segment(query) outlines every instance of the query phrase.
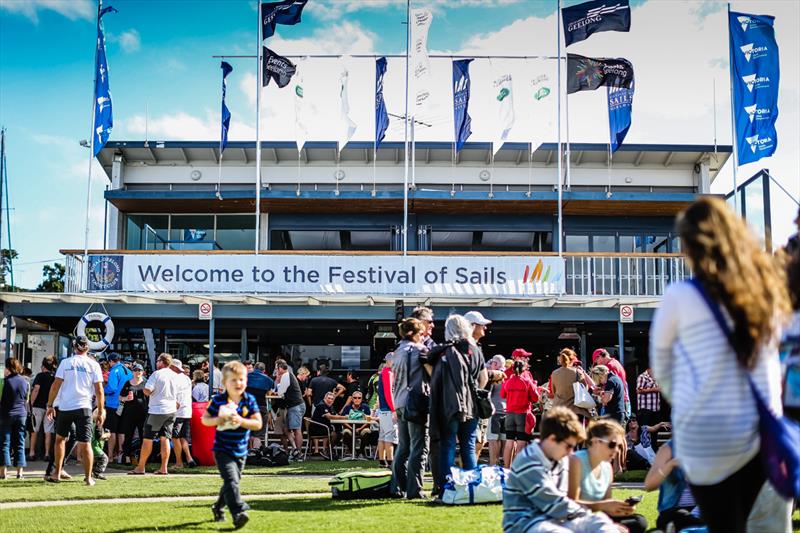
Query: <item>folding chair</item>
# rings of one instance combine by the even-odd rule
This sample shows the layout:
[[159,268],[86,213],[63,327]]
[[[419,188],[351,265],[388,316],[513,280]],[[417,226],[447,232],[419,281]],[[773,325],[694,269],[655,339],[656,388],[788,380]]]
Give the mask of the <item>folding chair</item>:
[[304,420],[306,427],[306,432],[308,436],[306,442],[304,453],[304,460],[306,460],[312,439],[317,438],[322,438],[324,437],[312,436],[311,431],[311,426],[317,426],[324,429],[328,439],[329,455],[329,459],[333,461],[333,449],[330,429],[327,425],[314,421],[310,418],[304,416]]

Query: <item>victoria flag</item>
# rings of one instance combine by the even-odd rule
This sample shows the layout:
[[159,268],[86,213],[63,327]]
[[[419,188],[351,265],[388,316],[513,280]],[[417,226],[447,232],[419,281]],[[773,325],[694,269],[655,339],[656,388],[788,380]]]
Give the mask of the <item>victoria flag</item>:
[[634,84],[629,88],[607,86],[608,107],[611,153],[616,152],[623,142],[631,126],[632,114],[632,108],[634,89]]
[[454,131],[455,135],[456,151],[460,151],[467,139],[471,134],[471,118],[468,112],[470,93],[470,86],[469,65],[472,59],[453,60],[453,95],[454,117]]
[[97,23],[96,62],[94,96],[94,114],[93,151],[95,157],[101,151],[108,139],[113,126],[112,99],[109,86],[108,69],[105,47],[105,42],[102,19],[105,14],[119,12],[114,8],[109,6],[99,10]]
[[221,67],[223,75],[222,80],[222,92],[221,115],[221,127],[220,150],[220,154],[222,154],[228,142],[228,135],[231,117],[231,114],[225,102],[226,92],[226,77],[232,72],[233,68],[229,63],[222,61],[221,63]]
[[262,29],[262,40],[270,37],[275,33],[276,24],[290,25],[294,25],[301,22],[302,11],[308,0],[284,0],[284,1],[268,3],[262,3],[260,9]]
[[605,31],[619,31],[626,32],[630,31],[631,20],[630,9],[628,0],[594,0],[574,6],[562,9],[562,19],[566,46],[586,39],[594,33]]
[[606,58],[591,58],[573,54],[567,54],[567,94],[588,90],[595,90],[601,86],[606,86],[630,88],[634,79],[634,72],[632,64],[627,59],[619,58],[614,59]]
[[777,147],[777,135],[775,125],[778,114],[778,95],[780,71],[779,66],[779,54],[774,32],[774,17],[733,12],[729,12],[730,51],[731,57],[731,81],[733,90],[735,131],[738,160],[738,165],[743,165],[773,155]]
[[377,149],[384,138],[389,124],[389,118],[383,95],[383,82],[384,76],[387,70],[387,60],[384,56],[376,60],[376,73],[375,96],[375,148]]
[[266,47],[263,47],[262,65],[263,73],[263,86],[269,85],[270,80],[274,80],[278,87],[282,88],[288,85],[296,71],[296,66],[288,59],[275,53]]

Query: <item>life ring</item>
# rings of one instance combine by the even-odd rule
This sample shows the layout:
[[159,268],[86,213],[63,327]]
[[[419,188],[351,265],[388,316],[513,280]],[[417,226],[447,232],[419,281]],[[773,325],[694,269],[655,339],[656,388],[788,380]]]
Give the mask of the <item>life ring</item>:
[[100,312],[91,312],[81,317],[77,326],[76,331],[76,336],[86,336],[86,327],[93,322],[101,322],[105,328],[105,336],[99,341],[93,341],[89,340],[89,349],[96,352],[106,350],[113,340],[115,332],[114,324],[109,316]]

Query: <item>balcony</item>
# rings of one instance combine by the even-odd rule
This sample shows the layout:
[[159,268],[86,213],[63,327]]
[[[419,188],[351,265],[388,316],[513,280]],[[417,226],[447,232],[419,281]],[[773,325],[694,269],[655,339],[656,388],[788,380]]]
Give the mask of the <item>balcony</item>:
[[[579,297],[632,297],[661,297],[669,283],[684,280],[691,274],[681,254],[564,253],[563,258],[563,271],[564,288],[560,296]],[[121,250],[90,250],[90,255],[120,256],[145,254],[168,255],[181,254],[214,256],[219,255],[221,267],[226,264],[225,256],[252,255],[251,250],[231,251],[185,251],[166,248],[162,250],[143,250],[139,251]],[[85,292],[86,282],[83,253],[79,250],[62,250],[66,259],[65,293]],[[557,254],[547,252],[528,254],[485,252],[409,252],[410,257],[441,256],[453,256],[453,264],[459,263],[459,259],[499,256],[534,257],[555,259]],[[263,255],[333,255],[356,256],[399,256],[400,252],[284,251],[272,250],[259,252]],[[472,292],[466,291],[463,295],[468,296]],[[519,284],[519,279],[513,282]]]

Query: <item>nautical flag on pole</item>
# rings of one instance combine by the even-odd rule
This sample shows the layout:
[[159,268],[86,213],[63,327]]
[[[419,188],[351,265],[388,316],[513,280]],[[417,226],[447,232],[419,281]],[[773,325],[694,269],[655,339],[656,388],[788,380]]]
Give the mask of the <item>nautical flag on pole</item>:
[[493,81],[494,95],[494,103],[497,109],[499,124],[497,135],[497,139],[493,142],[493,155],[499,150],[507,139],[509,133],[513,127],[515,119],[514,111],[512,85],[512,76],[506,73],[499,76]]
[[609,122],[611,153],[616,152],[623,142],[630,128],[632,119],[632,106],[634,91],[634,84],[629,88],[607,86],[607,91]]
[[773,155],[777,147],[777,135],[775,124],[778,114],[778,95],[780,71],[779,66],[779,53],[774,33],[774,17],[770,16],[729,12],[730,47],[732,56],[731,79],[733,93],[735,132],[738,161],[739,166]]
[[595,90],[601,86],[608,86],[629,88],[632,84],[634,79],[634,72],[632,64],[628,60],[621,58],[591,58],[573,54],[567,54],[567,93],[570,94],[585,90]]
[[97,21],[97,31],[94,100],[95,100],[94,113],[93,152],[95,157],[100,152],[108,140],[113,126],[112,101],[109,84],[108,69],[105,47],[105,41],[102,21],[102,17],[108,13],[119,13],[115,8],[109,6],[99,10]]
[[222,93],[221,116],[221,129],[220,150],[220,154],[223,153],[228,142],[228,135],[231,117],[231,114],[225,102],[226,92],[226,77],[232,72],[233,68],[229,63],[222,61],[221,64],[222,74]]
[[629,4],[628,0],[593,0],[581,4],[562,9],[562,19],[566,46],[587,39],[592,33],[607,31],[619,31],[626,32],[630,31],[631,20]]
[[535,151],[544,141],[552,141],[555,137],[554,130],[556,111],[555,95],[557,90],[556,61],[548,59],[538,59],[533,62],[534,68],[526,90],[531,100],[524,100],[531,103],[530,107],[532,115],[531,151]]
[[355,122],[351,119],[350,114],[349,93],[348,89],[349,81],[349,73],[345,65],[343,65],[339,77],[340,123],[340,132],[338,142],[339,153],[351,139],[357,127]]
[[309,136],[308,131],[308,125],[312,116],[310,111],[311,105],[305,93],[306,89],[304,81],[304,71],[307,64],[307,59],[301,59],[296,66],[296,72],[293,78],[295,113],[295,136],[298,152],[301,152]]
[[430,100],[430,62],[427,44],[429,30],[433,16],[429,9],[411,9],[410,13],[411,37],[410,46],[411,76],[413,76],[413,104],[415,108],[412,114],[426,111]]
[[456,151],[460,151],[467,139],[471,134],[471,118],[468,111],[470,88],[469,65],[472,59],[453,60],[453,94],[454,116],[454,128]]
[[285,0],[278,2],[266,3],[262,3],[260,7],[260,11],[262,27],[262,39],[266,39],[272,36],[275,32],[276,24],[290,25],[294,25],[301,22],[302,11],[308,0]]
[[266,47],[263,47],[262,61],[263,77],[263,86],[269,85],[270,80],[274,80],[278,87],[282,88],[288,85],[296,71],[296,66],[288,59],[275,53]]
[[384,99],[383,92],[383,79],[387,69],[387,61],[384,56],[376,60],[376,75],[375,98],[375,148],[377,149],[384,138],[389,124],[389,118]]

